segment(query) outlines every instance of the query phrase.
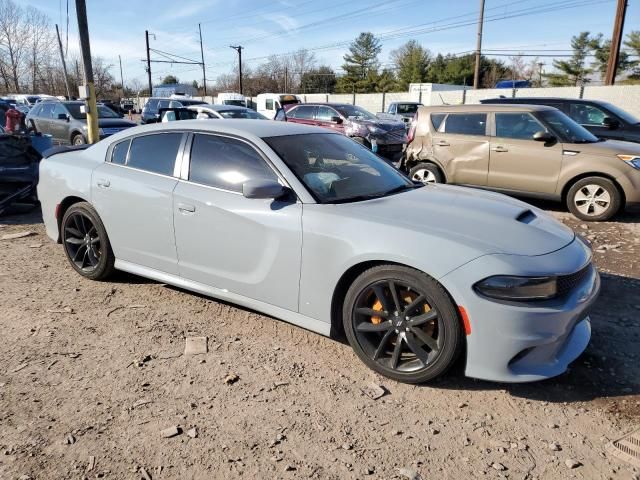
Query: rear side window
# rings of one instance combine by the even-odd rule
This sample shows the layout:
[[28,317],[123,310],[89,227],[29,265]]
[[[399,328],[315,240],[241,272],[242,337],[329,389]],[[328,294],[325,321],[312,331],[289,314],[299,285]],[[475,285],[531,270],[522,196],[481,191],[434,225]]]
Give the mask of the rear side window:
[[132,140],[127,165],[131,167],[151,172],[169,176],[173,176],[175,162],[182,137],[182,133],[164,133],[137,137]]
[[127,140],[115,144],[112,150],[111,163],[122,165],[126,165],[127,155],[131,141],[132,140]]
[[432,113],[430,116],[433,126],[436,131],[439,131],[441,125],[446,116],[446,114],[440,113]]
[[308,120],[312,120],[314,116],[315,106],[298,106],[291,110],[290,111],[287,116],[291,118],[301,119]]
[[487,113],[467,114],[461,114],[454,113],[448,115],[445,123],[444,130],[447,133],[471,135],[486,135]]
[[189,180],[200,184],[241,193],[243,183],[249,180],[258,179],[272,179],[277,181],[277,176],[255,149],[249,145],[239,140],[211,135],[195,134],[191,151]]

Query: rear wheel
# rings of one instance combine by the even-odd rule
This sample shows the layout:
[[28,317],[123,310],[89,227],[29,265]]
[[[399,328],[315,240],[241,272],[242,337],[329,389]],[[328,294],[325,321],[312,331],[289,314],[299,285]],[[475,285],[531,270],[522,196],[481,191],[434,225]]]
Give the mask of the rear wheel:
[[460,324],[455,307],[444,289],[428,275],[407,267],[388,265],[371,268],[361,274],[353,283],[346,294],[343,311],[343,322],[347,339],[357,355],[365,364],[377,372],[395,380],[410,383],[422,383],[440,376],[452,366],[461,350],[463,338]]
[[431,163],[424,162],[416,165],[410,169],[409,175],[411,179],[415,181],[419,181],[425,184],[430,183],[444,183],[444,179],[440,170],[435,164]]
[[73,205],[66,211],[61,224],[61,236],[65,253],[71,265],[80,275],[93,280],[101,280],[107,278],[113,271],[115,258],[110,245],[106,231],[97,213],[89,203],[81,202]]
[[589,221],[605,221],[611,218],[620,210],[622,201],[622,196],[616,185],[609,179],[602,177],[588,177],[577,181],[569,190],[567,196],[567,205],[570,212],[579,219]]

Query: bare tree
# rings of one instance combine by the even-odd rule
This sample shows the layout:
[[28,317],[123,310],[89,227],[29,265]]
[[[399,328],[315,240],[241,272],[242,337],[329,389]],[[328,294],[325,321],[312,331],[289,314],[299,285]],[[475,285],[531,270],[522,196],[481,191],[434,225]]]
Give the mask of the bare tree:
[[38,91],[38,77],[41,77],[41,83],[47,83],[41,75],[41,69],[49,70],[46,67],[51,65],[55,42],[50,25],[48,17],[39,10],[29,6],[26,10],[25,21],[25,28],[27,35],[29,64],[31,79],[31,91],[35,93]]
[[28,32],[26,26],[24,13],[23,9],[11,0],[0,0],[0,47],[1,51],[0,56],[6,74],[10,75],[10,81],[6,81],[15,89],[16,93],[20,92],[20,79],[22,72],[23,61],[27,51],[27,44]]

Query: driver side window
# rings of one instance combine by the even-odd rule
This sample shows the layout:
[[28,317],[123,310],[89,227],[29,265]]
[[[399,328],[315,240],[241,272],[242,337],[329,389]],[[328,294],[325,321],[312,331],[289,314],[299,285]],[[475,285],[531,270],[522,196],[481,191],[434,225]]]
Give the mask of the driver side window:
[[532,114],[523,112],[524,113],[495,113],[496,133],[496,137],[527,140],[532,140],[534,134],[540,131],[546,131],[545,127],[539,123],[537,119]]
[[597,125],[599,126],[604,125],[604,119],[608,116],[602,110],[590,105],[571,103],[570,108],[569,115],[573,120],[582,125]]

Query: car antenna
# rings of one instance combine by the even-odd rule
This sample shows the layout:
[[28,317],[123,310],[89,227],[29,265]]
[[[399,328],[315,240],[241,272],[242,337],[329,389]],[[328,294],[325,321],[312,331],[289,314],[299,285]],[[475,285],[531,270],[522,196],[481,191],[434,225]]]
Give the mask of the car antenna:
[[438,94],[440,98],[443,105],[449,105],[449,103],[445,102],[440,92],[439,94]]

